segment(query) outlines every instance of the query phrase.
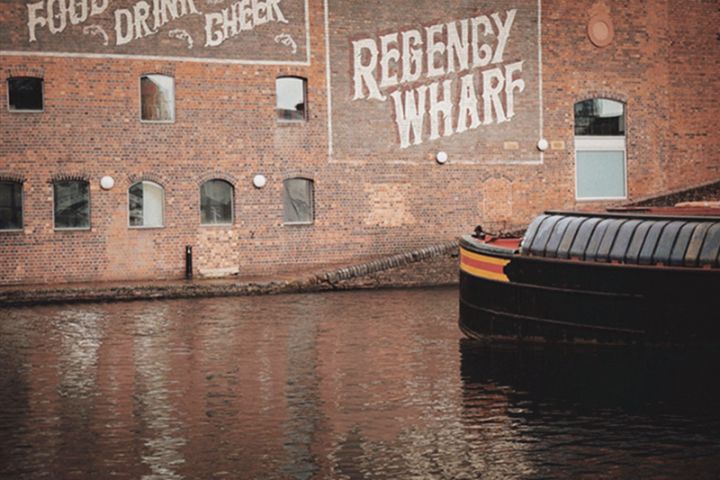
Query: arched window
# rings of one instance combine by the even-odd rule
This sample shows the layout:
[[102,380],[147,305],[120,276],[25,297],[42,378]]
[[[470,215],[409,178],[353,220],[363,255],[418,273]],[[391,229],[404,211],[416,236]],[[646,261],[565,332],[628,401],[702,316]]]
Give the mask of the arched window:
[[174,78],[170,76],[155,74],[141,76],[140,80],[141,96],[141,120],[151,122],[174,122],[175,118],[174,101],[175,94],[174,87]]
[[54,225],[55,229],[90,229],[90,194],[88,182],[83,180],[64,180],[53,182],[53,193]]
[[306,80],[299,77],[278,77],[276,80],[276,109],[279,121],[303,121],[307,119],[306,96]]
[[224,224],[231,224],[233,221],[233,187],[228,181],[217,179],[204,182],[201,187],[201,224],[205,225]]
[[312,180],[305,178],[290,178],[283,181],[283,220],[284,224],[311,224],[314,220],[314,185]]
[[22,229],[23,225],[22,185],[22,183],[15,181],[4,181],[0,180],[0,230],[17,230]]
[[19,76],[21,77],[12,77],[8,78],[8,107],[10,111],[39,112],[43,110],[43,78],[29,77]]
[[142,181],[134,184],[129,188],[129,193],[128,197],[129,223],[130,227],[162,227],[164,214],[164,192],[162,187],[154,182],[146,181]]
[[607,99],[598,98],[579,102],[574,105],[575,119],[576,186],[576,199],[582,200],[626,199],[626,152],[625,129],[625,107],[623,103]]

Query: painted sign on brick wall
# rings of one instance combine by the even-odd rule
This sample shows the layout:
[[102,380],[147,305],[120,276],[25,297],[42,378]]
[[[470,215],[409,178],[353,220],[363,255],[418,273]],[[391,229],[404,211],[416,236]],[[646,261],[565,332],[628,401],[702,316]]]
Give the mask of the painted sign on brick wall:
[[542,129],[539,59],[540,45],[539,24],[540,8],[537,0],[495,1],[450,1],[416,0],[405,5],[383,1],[326,0],[331,94],[330,104],[331,156],[334,160],[424,162],[440,151],[447,152],[451,160],[476,163],[535,162],[541,158],[536,146]]
[[33,53],[64,55],[111,56],[115,55],[189,59],[235,63],[293,63],[304,64],[308,62],[307,0],[37,0],[33,1],[5,0],[0,3],[2,10],[0,17],[0,43],[3,54],[16,53],[20,54]]

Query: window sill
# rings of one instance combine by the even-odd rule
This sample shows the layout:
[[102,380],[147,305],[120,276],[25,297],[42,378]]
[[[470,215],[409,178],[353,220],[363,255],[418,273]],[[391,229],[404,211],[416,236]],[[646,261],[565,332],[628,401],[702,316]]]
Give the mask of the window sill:
[[277,125],[287,126],[294,125],[301,125],[306,124],[309,122],[305,119],[291,120],[280,119],[277,119],[276,122]]
[[309,221],[311,222],[283,222],[282,225],[285,226],[310,226],[314,225],[314,221]]
[[177,122],[174,120],[148,120],[140,119],[140,123],[145,124],[173,124]]
[[627,196],[622,197],[589,197],[575,198],[575,202],[598,202],[613,201],[628,200]]
[[128,226],[129,231],[130,230],[149,230],[162,229],[166,227],[164,225],[160,225],[158,226]]
[[20,228],[16,229],[15,228],[11,229],[0,229],[0,234],[7,233],[15,234],[20,233],[24,233],[24,228]]
[[200,227],[218,228],[222,228],[233,227],[235,223],[227,223],[207,224],[202,224],[201,222]]
[[44,109],[39,110],[23,109],[12,109],[8,108],[8,112],[11,113],[20,113],[18,114],[27,113],[36,114],[45,113]]
[[91,227],[79,227],[75,228],[54,228],[54,231],[59,232],[68,232],[87,231],[91,231]]

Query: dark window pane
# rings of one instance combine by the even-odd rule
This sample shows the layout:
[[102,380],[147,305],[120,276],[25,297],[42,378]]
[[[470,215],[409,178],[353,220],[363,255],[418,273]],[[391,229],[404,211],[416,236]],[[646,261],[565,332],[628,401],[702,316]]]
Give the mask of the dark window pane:
[[42,86],[43,82],[42,78],[24,77],[12,77],[8,79],[9,110],[22,110],[41,111],[43,108],[43,90]]
[[575,135],[614,136],[621,136],[625,134],[624,104],[612,100],[604,99],[590,99],[575,104]]
[[22,184],[18,182],[0,182],[0,230],[22,229]]
[[141,116],[142,120],[151,121],[174,121],[174,78],[162,75],[147,75],[141,77]]
[[292,77],[281,77],[276,80],[276,106],[278,118],[282,120],[304,120],[306,116],[305,86],[306,82],[304,79]]
[[54,208],[55,228],[89,228],[90,224],[89,185],[86,181],[60,181],[54,183]]
[[228,182],[221,180],[212,180],[203,184],[201,188],[201,224],[228,224],[232,222],[233,187]]
[[301,178],[293,178],[284,181],[283,205],[284,211],[283,219],[285,223],[312,223],[314,218],[313,209],[313,181]]
[[143,192],[142,181],[131,186],[129,190],[129,206],[130,226],[143,226]]

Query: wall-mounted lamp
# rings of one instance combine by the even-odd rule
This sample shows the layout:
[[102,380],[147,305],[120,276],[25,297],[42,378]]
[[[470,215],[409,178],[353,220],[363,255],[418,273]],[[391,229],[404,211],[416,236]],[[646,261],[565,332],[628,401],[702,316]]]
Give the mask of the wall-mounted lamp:
[[543,152],[546,151],[549,147],[549,142],[544,138],[542,138],[537,142],[537,146],[538,150]]
[[114,179],[110,176],[103,176],[100,180],[100,185],[102,189],[106,190],[110,190],[114,185]]
[[442,165],[443,164],[447,163],[448,159],[448,155],[445,151],[441,151],[437,153],[435,158],[436,158],[437,163]]
[[266,177],[264,175],[258,174],[259,175],[255,175],[253,179],[253,186],[259,189],[262,188],[266,185],[267,181]]

